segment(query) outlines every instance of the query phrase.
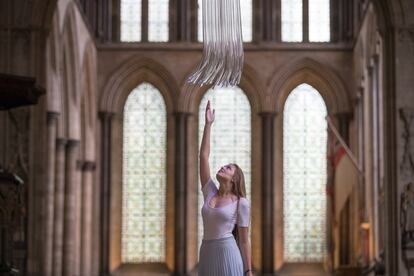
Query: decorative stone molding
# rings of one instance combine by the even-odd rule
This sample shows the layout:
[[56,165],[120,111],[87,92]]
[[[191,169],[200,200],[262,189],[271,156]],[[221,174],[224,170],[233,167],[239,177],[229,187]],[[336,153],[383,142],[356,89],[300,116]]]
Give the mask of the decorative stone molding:
[[14,131],[10,132],[11,135],[10,140],[10,151],[12,155],[9,160],[9,164],[7,169],[16,173],[26,182],[28,177],[29,169],[29,133],[31,116],[29,107],[17,110],[10,110],[9,115],[10,121],[14,128]]
[[314,87],[322,96],[327,106],[329,113],[346,112],[351,111],[351,99],[343,82],[333,71],[326,66],[310,58],[306,58],[296,60],[286,66],[286,69],[280,74],[275,74],[277,77],[271,80],[270,84],[272,96],[272,110],[279,112],[283,109],[284,104],[290,92],[297,86],[303,83],[306,83]]
[[83,161],[79,160],[78,162],[77,160],[77,169],[82,171],[83,172],[90,172],[95,171],[96,167],[96,162],[92,161]]
[[401,42],[414,42],[414,27],[410,27],[408,28],[402,28],[398,29],[397,33],[398,35],[398,40]]
[[408,108],[400,108],[399,111],[400,118],[402,125],[402,144],[403,148],[401,152],[402,152],[402,158],[400,161],[399,168],[400,166],[401,179],[413,180],[414,174],[414,140],[413,142],[414,136],[414,109]]
[[171,113],[175,105],[174,103],[177,99],[174,94],[179,95],[179,88],[174,79],[164,67],[151,59],[138,57],[140,58],[133,58],[126,62],[125,62],[112,73],[104,87],[102,95],[99,101],[99,107],[100,111],[104,111],[118,113],[122,111],[127,97],[132,90],[138,85],[143,82],[148,82],[154,85],[161,93],[164,98],[168,113]]
[[12,173],[5,171],[0,166],[0,224],[2,225],[0,241],[2,245],[0,251],[1,258],[0,263],[0,274],[11,271],[20,272],[25,268],[19,266],[22,260],[18,260],[16,265],[16,256],[26,252],[19,252],[23,251],[15,246],[16,241],[13,237],[24,232],[22,221],[26,219],[25,208],[26,210],[26,203],[24,199],[24,191],[23,182],[19,177]]
[[92,161],[85,161],[82,167],[82,171],[95,171],[96,167],[96,162]]
[[406,268],[410,271],[414,266],[414,145],[413,141],[414,135],[414,109],[410,108],[400,108],[399,111],[400,118],[402,125],[402,155],[399,166],[401,175],[400,179],[406,182],[402,190],[400,197],[400,220],[401,242],[402,257]]
[[402,258],[406,267],[410,271],[414,266],[414,183],[411,182],[405,185],[400,197],[400,220],[401,236],[401,240]]
[[50,111],[48,112],[47,113],[47,122],[48,126],[52,126],[52,125],[56,124],[60,114],[61,113]]

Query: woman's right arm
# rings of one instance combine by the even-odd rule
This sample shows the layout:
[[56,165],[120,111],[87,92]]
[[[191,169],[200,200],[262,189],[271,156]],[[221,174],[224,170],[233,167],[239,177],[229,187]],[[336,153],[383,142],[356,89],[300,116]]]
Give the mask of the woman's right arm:
[[210,178],[209,156],[210,154],[210,136],[212,123],[214,122],[215,116],[215,110],[211,109],[210,101],[209,100],[206,107],[205,116],[205,122],[202,140],[200,150],[199,156],[200,174],[200,178],[202,189]]

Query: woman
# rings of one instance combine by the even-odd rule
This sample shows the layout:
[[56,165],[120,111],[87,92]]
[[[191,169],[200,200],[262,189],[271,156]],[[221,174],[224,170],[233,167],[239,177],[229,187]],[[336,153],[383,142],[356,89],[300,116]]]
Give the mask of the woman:
[[[250,207],[249,203],[246,198],[245,186],[243,173],[237,164],[229,164],[224,166],[217,172],[216,177],[220,185],[218,190],[210,176],[209,158],[210,150],[210,137],[211,127],[215,118],[215,113],[211,108],[210,101],[208,101],[205,113],[205,123],[200,152],[200,177],[204,201],[202,212],[204,231],[203,241],[200,249],[199,270],[198,276],[233,276],[252,275],[251,262],[251,251],[249,239]],[[232,233],[235,227],[238,234],[239,248]]]

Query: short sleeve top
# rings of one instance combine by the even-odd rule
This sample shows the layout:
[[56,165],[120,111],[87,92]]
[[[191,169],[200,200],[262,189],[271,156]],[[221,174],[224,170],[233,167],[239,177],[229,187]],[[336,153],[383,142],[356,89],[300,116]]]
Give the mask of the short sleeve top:
[[236,219],[237,201],[231,203],[220,207],[212,208],[209,204],[212,198],[216,195],[218,191],[217,187],[211,177],[202,189],[204,201],[201,212],[202,214],[204,230],[204,234],[203,238],[207,240],[224,238],[232,236],[232,232],[236,223],[237,223],[238,227],[248,227],[250,223],[250,205],[247,199],[242,196],[239,200],[239,205]]

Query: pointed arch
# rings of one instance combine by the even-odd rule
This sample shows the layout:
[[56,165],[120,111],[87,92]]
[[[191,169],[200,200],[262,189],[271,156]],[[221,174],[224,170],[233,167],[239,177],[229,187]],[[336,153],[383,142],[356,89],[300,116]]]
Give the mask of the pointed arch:
[[63,76],[62,77],[62,88],[63,94],[62,99],[62,117],[61,132],[63,137],[67,137],[71,139],[79,140],[81,135],[79,122],[80,120],[79,112],[80,108],[80,90],[79,73],[80,69],[78,57],[77,36],[76,29],[76,19],[73,4],[69,4],[64,20],[62,35],[62,53],[61,60]]
[[94,143],[95,139],[97,111],[96,102],[96,89],[97,85],[96,74],[96,52],[95,47],[92,41],[89,41],[84,52],[82,61],[83,61],[81,77],[81,101],[80,105],[81,113],[81,124],[82,148],[81,153],[84,155],[82,160],[95,160],[95,151],[96,149]]
[[283,239],[283,262],[323,262],[326,256],[326,200],[325,189],[327,177],[326,172],[327,124],[325,120],[327,109],[323,99],[316,89],[308,84],[303,83],[293,89],[287,98],[283,112],[283,226],[284,230]]
[[61,95],[61,91],[60,74],[61,62],[60,57],[60,53],[59,49],[61,49],[60,41],[59,18],[59,14],[57,10],[53,17],[53,22],[47,39],[46,46],[46,64],[47,76],[47,107],[49,111],[61,113]]
[[145,81],[150,83],[159,89],[163,97],[166,104],[168,113],[172,112],[179,97],[175,97],[172,95],[180,93],[178,87],[174,79],[164,67],[158,63],[148,58],[136,57],[125,63],[124,63],[112,73],[104,87],[102,95],[99,101],[99,105],[100,111],[105,111],[115,113],[121,112],[128,96],[131,91],[141,83]]
[[331,70],[324,65],[312,59],[306,58],[295,61],[288,65],[286,70],[277,78],[276,78],[271,81],[272,93],[272,103],[271,110],[276,110],[278,113],[282,111],[285,102],[290,92],[301,83],[307,83],[319,91],[325,102],[328,108],[328,113],[346,112],[351,110],[351,100],[343,81]]
[[[122,202],[123,160],[124,118],[125,105],[129,96],[141,85],[149,85],[157,90],[165,105],[166,126],[165,133],[165,137],[174,137],[174,117],[172,116],[177,99],[178,89],[174,79],[166,69],[158,63],[150,59],[143,57],[137,56],[130,59],[114,70],[104,85],[102,94],[98,100],[99,106],[99,111],[106,114],[112,114],[111,119],[111,128],[110,133],[111,141],[108,150],[111,157],[111,169],[112,174],[111,183],[111,196],[107,204],[115,207],[110,210],[110,215],[112,223],[109,227],[109,266],[111,271],[123,265],[122,252],[122,231],[121,227],[122,223]],[[173,224],[174,218],[174,189],[175,185],[174,180],[174,139],[167,139],[165,142],[165,168],[165,209],[170,211],[165,213],[165,254],[162,265],[169,269],[173,269],[174,259],[174,228],[168,226]],[[140,270],[141,268],[134,266],[134,269]]]

